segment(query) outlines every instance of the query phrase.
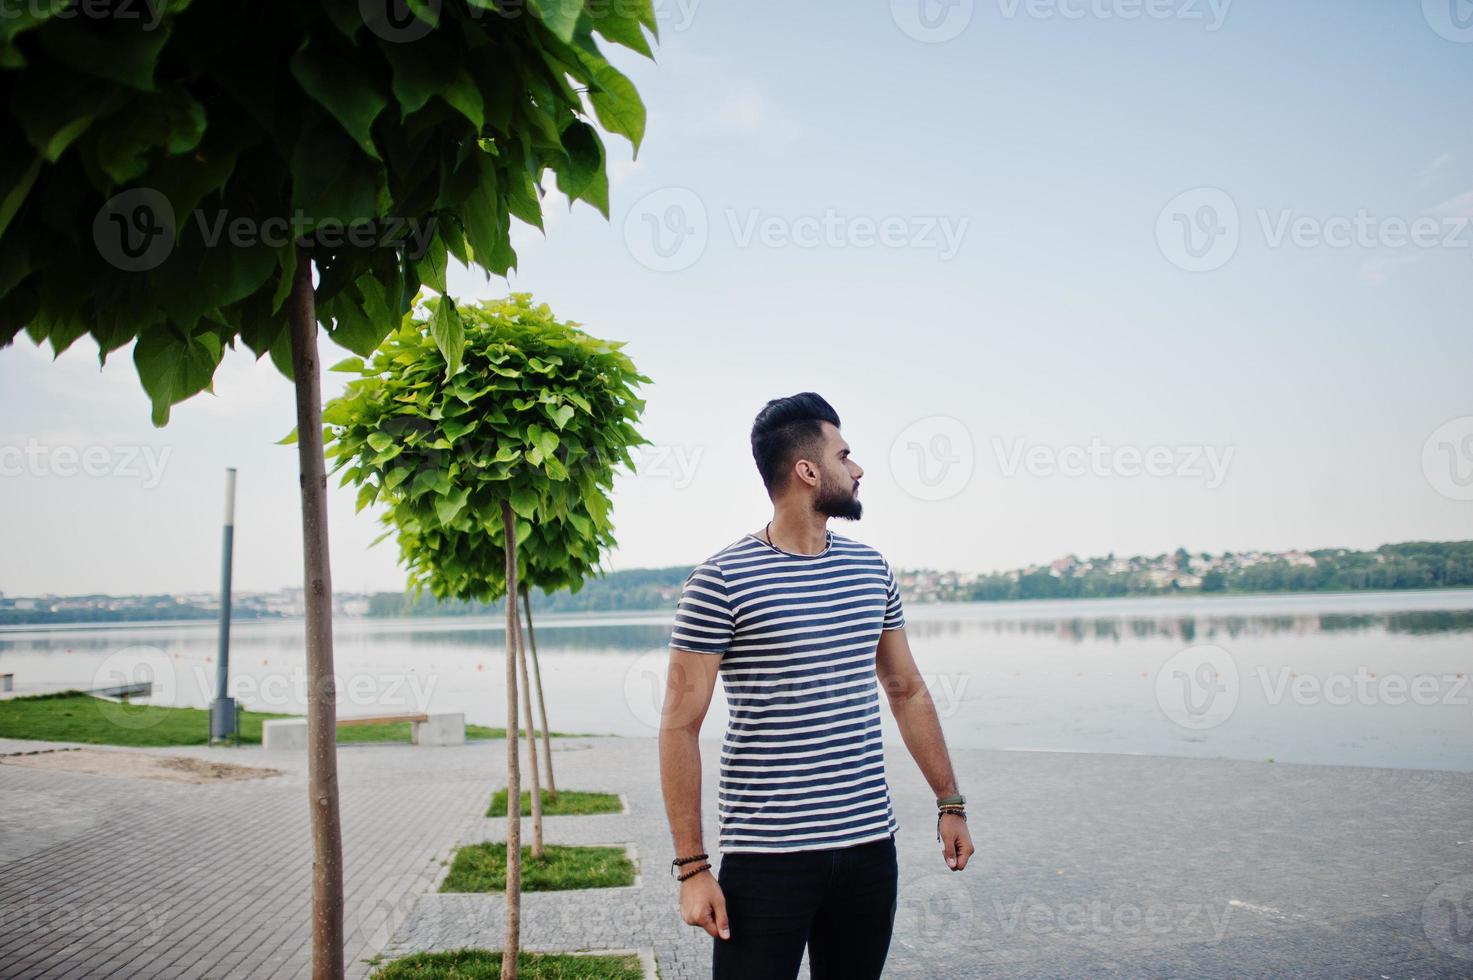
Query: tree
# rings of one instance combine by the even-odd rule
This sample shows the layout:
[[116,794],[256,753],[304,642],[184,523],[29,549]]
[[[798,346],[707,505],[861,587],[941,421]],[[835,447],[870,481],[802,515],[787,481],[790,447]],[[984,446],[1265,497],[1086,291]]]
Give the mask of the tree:
[[[604,59],[594,35],[648,55],[655,22],[651,1],[535,0],[502,9],[485,0],[285,3],[209,4],[178,0],[140,15],[135,5],[40,0],[0,20],[0,134],[7,148],[0,175],[0,348],[22,332],[60,354],[86,333],[96,341],[100,360],[129,344],[156,425],[166,425],[171,406],[208,389],[225,349],[240,341],[258,357],[267,353],[295,385],[301,471],[309,704],[309,779],[314,847],[313,973],[318,977],[342,975],[342,862],[337,800],[331,609],[318,381],[317,324],[337,343],[365,357],[398,322],[423,284],[443,292],[449,256],[501,275],[514,266],[510,217],[541,227],[540,183],[550,170],[564,194],[608,212],[608,186],[598,125],[639,145],[646,115],[633,85]],[[435,337],[453,368],[464,334],[453,302],[436,310]]]
[[[520,293],[463,308],[464,346],[448,358],[435,333],[448,297],[433,298],[386,339],[368,362],[353,357],[335,367],[358,375],[323,412],[334,469],[359,487],[358,508],[379,502],[386,537],[394,534],[416,598],[427,587],[436,598],[487,601],[506,597],[507,861],[507,925],[501,975],[514,978],[519,941],[521,843],[517,676],[520,636],[516,598],[520,583],[536,568],[544,581],[567,577],[595,562],[611,528],[609,495],[616,465],[634,466],[629,449],[643,442],[634,425],[644,407],[633,388],[647,382],[616,343],[595,339]],[[501,571],[490,558],[505,555]]]

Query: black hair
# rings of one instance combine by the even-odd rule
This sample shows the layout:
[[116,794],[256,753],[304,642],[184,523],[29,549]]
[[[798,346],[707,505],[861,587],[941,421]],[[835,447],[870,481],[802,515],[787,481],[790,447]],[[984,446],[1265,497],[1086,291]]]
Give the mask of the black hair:
[[795,459],[815,453],[823,439],[822,422],[828,422],[837,428],[841,426],[839,416],[826,400],[815,392],[804,392],[769,401],[757,415],[751,431],[752,452],[760,475],[770,496],[783,487],[783,474]]

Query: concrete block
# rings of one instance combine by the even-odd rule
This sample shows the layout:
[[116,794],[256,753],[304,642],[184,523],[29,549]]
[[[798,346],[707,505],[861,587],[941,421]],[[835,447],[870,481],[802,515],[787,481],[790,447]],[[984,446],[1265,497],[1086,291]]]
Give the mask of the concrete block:
[[460,745],[465,743],[465,716],[462,712],[452,714],[431,714],[426,721],[411,723],[411,741],[417,745]]
[[306,719],[269,719],[262,722],[262,741],[264,749],[270,751],[307,751],[308,728]]

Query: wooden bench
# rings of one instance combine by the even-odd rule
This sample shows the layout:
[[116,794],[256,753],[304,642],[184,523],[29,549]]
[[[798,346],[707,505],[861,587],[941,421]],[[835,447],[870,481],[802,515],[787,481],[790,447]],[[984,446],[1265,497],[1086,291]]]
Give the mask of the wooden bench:
[[430,716],[426,714],[398,714],[392,715],[341,717],[336,720],[337,727],[345,727],[392,723],[407,721],[412,723],[428,721]]
[[[456,745],[465,743],[465,717],[463,713],[445,714],[412,713],[384,715],[339,717],[336,721],[337,727],[346,727],[404,722],[410,725],[411,743],[417,745]],[[292,751],[305,751],[307,744],[307,720],[303,718],[266,719],[262,724],[262,742],[265,749]]]

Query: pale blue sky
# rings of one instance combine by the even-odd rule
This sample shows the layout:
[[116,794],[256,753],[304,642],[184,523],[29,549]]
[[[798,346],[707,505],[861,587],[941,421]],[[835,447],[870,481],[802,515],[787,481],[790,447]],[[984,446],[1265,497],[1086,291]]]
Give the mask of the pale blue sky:
[[[519,231],[521,267],[512,282],[598,334],[620,340],[653,383],[644,431],[659,446],[616,491],[617,567],[694,563],[771,516],[746,444],[751,418],[767,398],[812,388],[834,402],[864,477],[865,520],[836,529],[879,546],[894,564],[983,571],[1078,554],[1337,546],[1473,537],[1473,502],[1423,457],[1429,438],[1447,422],[1472,416],[1473,137],[1467,126],[1473,35],[1440,18],[1437,2],[1155,3],[1164,16],[1123,19],[1131,0],[932,5],[930,22],[955,38],[927,44],[907,3],[668,3],[655,65],[624,58],[650,107],[649,134],[637,162],[612,142],[613,220],[549,199],[548,237]],[[94,346],[85,339],[55,363],[26,340],[0,353],[0,447],[104,447],[108,476],[58,475],[66,465],[4,457],[0,587],[6,594],[212,590],[217,576],[222,468],[240,467],[236,585],[247,590],[301,582],[295,449],[272,445],[294,422],[289,383],[244,351],[226,358],[213,395],[176,407],[170,427],[155,431],[126,350],[98,374]],[[339,589],[397,589],[404,583],[391,542],[367,549],[379,526],[343,489],[331,501],[334,580]],[[1211,271],[1187,271],[1182,228],[1222,229],[1236,221],[1237,238],[1197,238]],[[1453,423],[1448,461],[1473,471],[1473,422]],[[1119,448],[1161,448],[1163,475],[1136,475]],[[461,297],[505,293],[506,283],[462,272],[451,287]],[[1397,244],[1398,222],[1433,221],[1438,245]],[[141,455],[129,475],[126,446],[169,452],[156,482]],[[1327,244],[1357,220],[1372,243]],[[875,241],[888,218],[906,243],[892,248]],[[670,220],[658,254],[647,222]],[[1299,244],[1274,236],[1300,220]]]

